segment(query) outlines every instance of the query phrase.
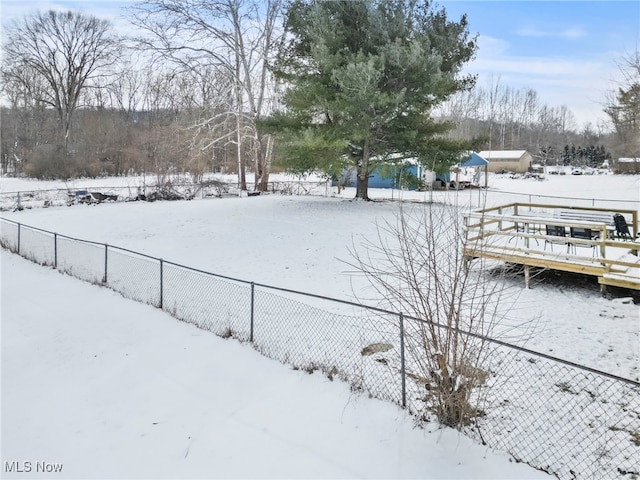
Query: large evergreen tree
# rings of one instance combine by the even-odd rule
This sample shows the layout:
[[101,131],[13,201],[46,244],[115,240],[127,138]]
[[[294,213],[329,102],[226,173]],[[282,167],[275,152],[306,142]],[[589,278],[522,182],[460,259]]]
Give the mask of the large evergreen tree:
[[284,109],[273,117],[271,124],[279,129],[283,155],[290,166],[299,171],[318,169],[334,175],[345,163],[357,166],[357,198],[368,199],[368,177],[377,162],[397,153],[417,158],[431,168],[442,170],[455,161],[464,145],[447,139],[445,134],[453,125],[434,121],[431,110],[455,92],[471,87],[476,79],[471,76],[459,76],[462,65],[473,57],[476,49],[475,39],[470,37],[465,16],[457,22],[448,21],[444,9],[436,11],[425,0],[293,0],[288,12],[287,27],[289,41],[280,57],[277,72],[287,88],[284,98]]

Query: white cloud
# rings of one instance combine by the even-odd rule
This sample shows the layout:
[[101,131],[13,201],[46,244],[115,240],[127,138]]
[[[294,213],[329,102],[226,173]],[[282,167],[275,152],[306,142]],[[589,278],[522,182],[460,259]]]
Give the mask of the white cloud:
[[478,36],[479,52],[482,52],[483,56],[491,56],[500,55],[504,53],[508,50],[509,46],[509,42],[502,39],[497,38],[484,35]]
[[516,30],[515,32],[518,36],[531,37],[544,37],[552,35],[549,32],[532,27],[524,27]]
[[552,77],[572,76],[587,77],[602,71],[604,65],[596,61],[585,61],[563,58],[548,58],[528,57],[508,56],[488,58],[478,56],[478,58],[474,63],[475,68],[484,71],[494,71],[516,73],[521,76]]
[[606,118],[602,105],[608,91],[613,88],[612,79],[613,62],[607,54],[582,60],[576,57],[531,57],[509,54],[510,42],[482,35],[479,39],[479,50],[476,58],[466,66],[465,72],[479,75],[479,85],[499,77],[502,84],[515,88],[531,88],[537,92],[541,102],[551,107],[567,106],[575,116],[579,124],[590,122],[594,125]]
[[563,30],[558,36],[565,38],[572,39],[582,38],[588,35],[588,32],[584,29],[580,27],[574,27]]
[[524,37],[531,37],[535,38],[546,37],[554,37],[572,39],[582,38],[588,35],[588,31],[579,26],[573,26],[559,31],[553,30],[544,30],[533,27],[523,27],[515,31],[516,35]]

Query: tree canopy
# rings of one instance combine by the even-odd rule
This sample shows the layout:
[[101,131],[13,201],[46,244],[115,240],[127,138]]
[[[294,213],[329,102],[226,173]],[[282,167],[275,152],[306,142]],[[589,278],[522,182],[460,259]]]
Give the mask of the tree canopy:
[[462,66],[472,58],[477,48],[475,38],[470,37],[465,16],[457,22],[448,21],[445,9],[434,10],[429,2],[421,0],[294,0],[288,12],[287,26],[288,41],[278,61],[276,72],[287,88],[283,100],[284,108],[272,117],[270,126],[280,133],[281,140],[280,152],[288,168],[301,172],[320,169],[333,176],[345,165],[357,166],[357,198],[367,199],[368,178],[376,163],[397,154],[418,159],[430,168],[441,170],[456,161],[458,153],[466,146],[448,139],[444,135],[453,125],[433,120],[431,110],[456,92],[469,88],[475,83],[475,76],[460,76]]
[[59,12],[51,10],[45,13],[38,13],[25,17],[22,22],[13,24],[7,31],[7,40],[4,46],[4,53],[8,61],[3,70],[4,80],[23,90],[28,91],[36,100],[54,108],[58,114],[65,150],[67,150],[73,115],[78,106],[81,95],[89,86],[91,81],[98,82],[98,77],[109,73],[105,70],[116,61],[119,45],[118,41],[110,32],[110,23],[92,16],[74,12]]
[[617,148],[620,153],[633,157],[640,155],[640,51],[637,49],[622,60],[620,67],[623,77],[622,83],[603,110],[610,118],[616,134]]
[[[255,122],[259,120],[268,106],[272,81],[268,64],[280,44],[280,27],[283,0],[142,0],[131,8],[133,23],[146,34],[137,39],[138,45],[145,51],[153,53],[155,58],[172,65],[175,72],[187,72],[191,75],[199,75],[212,84],[221,83],[211,78],[210,72],[216,72],[218,78],[230,78],[230,89],[226,99],[230,105],[227,115],[220,115],[203,112],[203,118],[197,122],[196,131],[213,133],[228,123],[229,116],[235,116],[237,153],[241,188],[246,191],[244,152],[243,144],[253,143],[246,147],[253,152],[257,189],[265,190],[268,182],[270,137],[263,138],[260,131],[255,128]],[[226,132],[224,137],[209,137],[204,141],[210,145],[226,140]]]

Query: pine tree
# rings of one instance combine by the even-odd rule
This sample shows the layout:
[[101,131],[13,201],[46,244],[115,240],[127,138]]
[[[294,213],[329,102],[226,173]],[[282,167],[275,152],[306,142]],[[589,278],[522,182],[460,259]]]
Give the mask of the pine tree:
[[289,87],[284,97],[285,109],[272,117],[269,125],[280,133],[282,150],[288,164],[298,170],[319,168],[335,176],[336,170],[350,164],[357,168],[357,198],[368,199],[368,179],[377,162],[397,153],[419,159],[433,169],[441,171],[457,160],[460,152],[467,145],[444,138],[452,124],[436,122],[430,115],[433,108],[456,92],[472,87],[475,77],[459,77],[461,66],[471,59],[476,49],[475,39],[469,37],[465,16],[458,23],[447,20],[445,9],[434,12],[426,1],[394,0],[342,0],[332,1],[296,0],[290,7],[287,26],[291,40],[281,56],[277,70],[280,77]]

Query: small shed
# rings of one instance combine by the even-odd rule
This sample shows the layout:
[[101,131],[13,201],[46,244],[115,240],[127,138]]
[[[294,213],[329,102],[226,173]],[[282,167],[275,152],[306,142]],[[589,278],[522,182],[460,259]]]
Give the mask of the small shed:
[[[368,188],[381,188],[415,190],[420,187],[421,183],[427,176],[428,171],[419,163],[414,159],[404,159],[403,161],[378,164],[369,175]],[[346,187],[355,187],[357,183],[357,167],[351,166],[345,169],[340,178],[340,184]]]
[[620,173],[624,173],[639,174],[640,172],[640,158],[619,158],[615,163],[615,170]]
[[534,159],[532,155],[525,150],[492,150],[490,151],[483,151],[479,152],[479,155],[488,161],[488,171],[495,172],[500,172],[505,171],[517,173],[525,173],[529,171]]
[[[460,168],[470,167],[475,169],[477,173],[473,178],[479,178],[479,169],[484,169],[486,185],[486,174],[488,162],[478,154],[474,152],[466,152],[462,158],[463,162],[450,170],[442,173],[433,171],[425,167],[416,158],[400,158],[393,162],[382,162],[375,167],[369,176],[368,188],[398,188],[408,190],[414,190],[422,188],[430,189],[455,188],[462,184],[468,184],[472,182],[462,182],[459,176]],[[357,167],[351,166],[344,170],[339,180],[341,185],[348,187],[356,186]],[[455,180],[451,177],[455,174]],[[334,180],[334,186],[338,181]]]

